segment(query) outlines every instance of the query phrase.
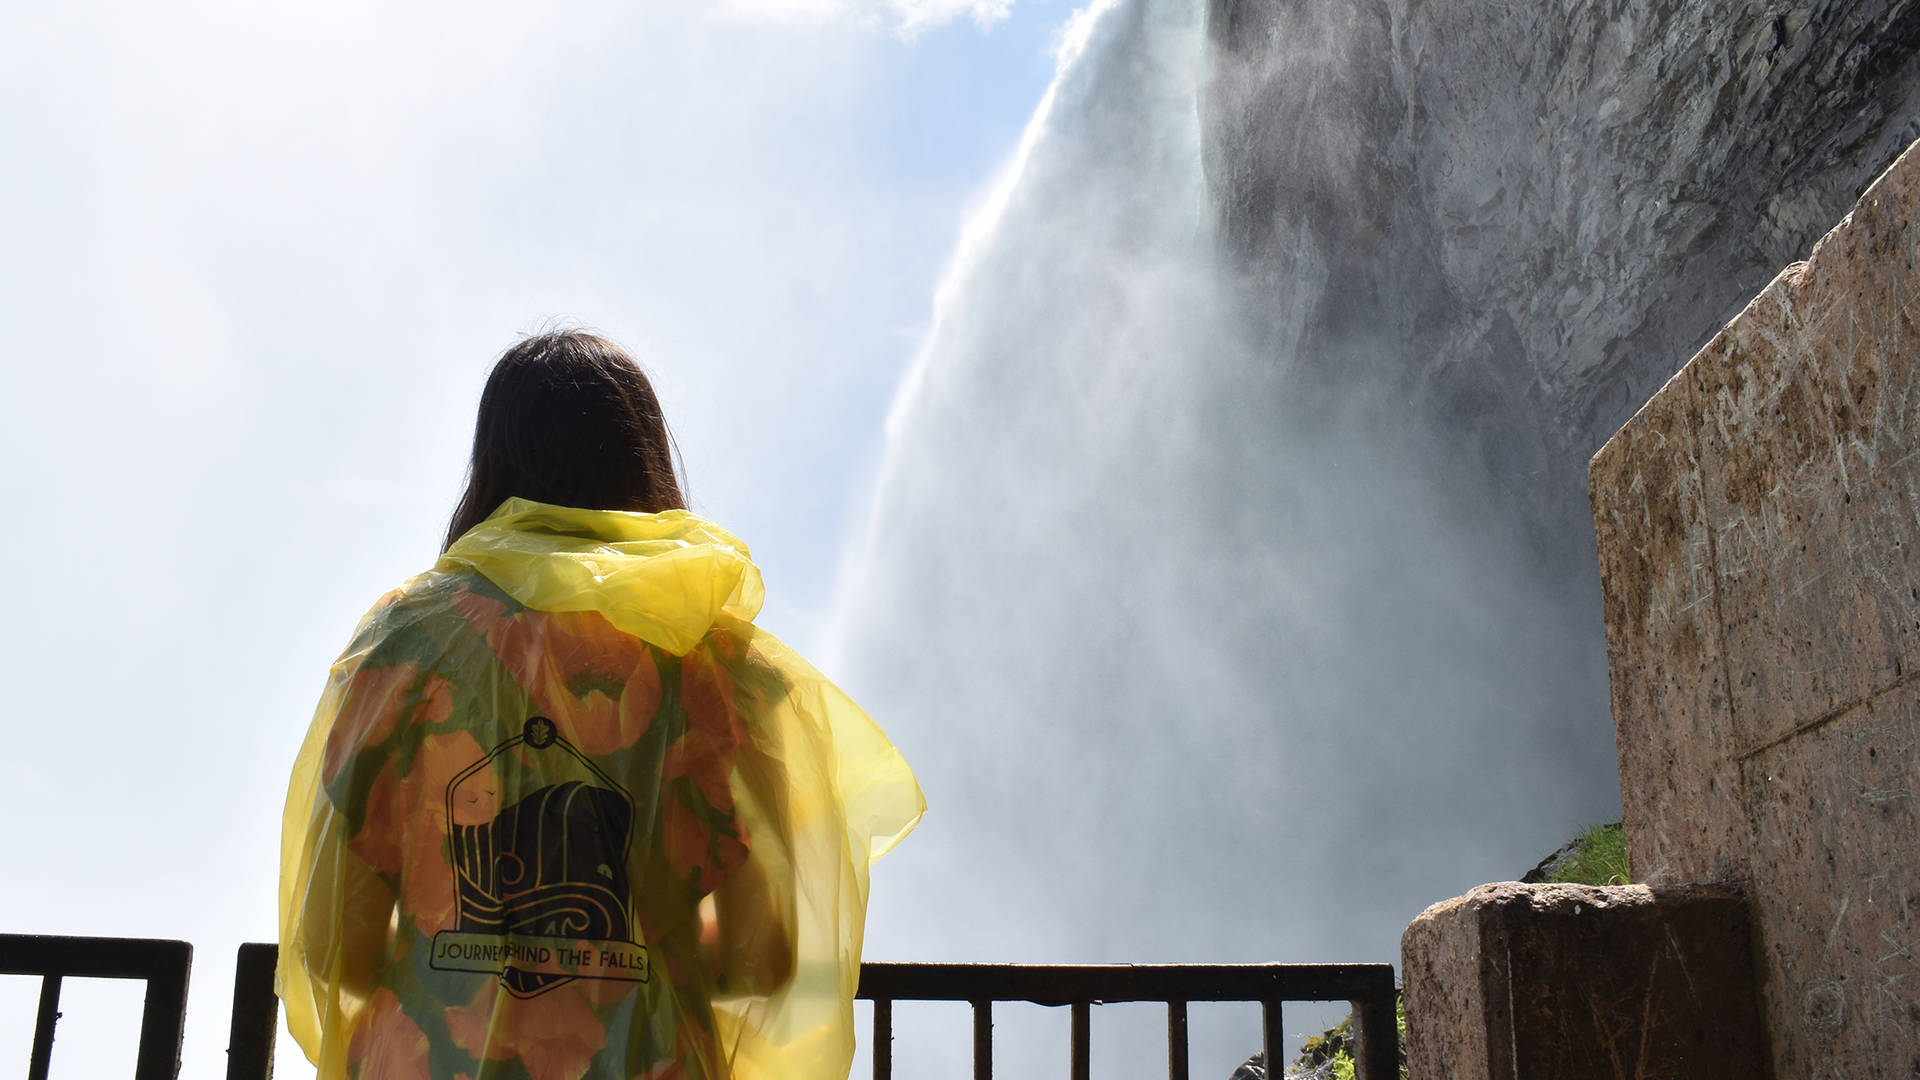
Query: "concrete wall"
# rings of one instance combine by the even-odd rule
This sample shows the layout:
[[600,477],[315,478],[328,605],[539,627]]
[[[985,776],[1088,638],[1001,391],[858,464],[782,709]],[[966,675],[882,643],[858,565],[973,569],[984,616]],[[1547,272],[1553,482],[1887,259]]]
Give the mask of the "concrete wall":
[[1654,884],[1712,880],[1739,882],[1751,906],[1760,1000],[1777,1077],[1920,1077],[1920,962],[1915,925],[1920,899],[1920,541],[1920,155],[1910,148],[1803,264],[1791,265],[1608,443],[1591,464],[1625,820],[1634,878]]

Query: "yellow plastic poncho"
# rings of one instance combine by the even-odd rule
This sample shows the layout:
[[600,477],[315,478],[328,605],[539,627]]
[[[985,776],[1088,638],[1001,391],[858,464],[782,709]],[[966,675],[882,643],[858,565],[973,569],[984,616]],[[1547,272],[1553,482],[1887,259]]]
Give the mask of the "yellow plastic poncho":
[[763,595],[746,548],[720,528],[682,511],[648,514],[567,509],[514,499],[458,540],[435,566],[377,603],[336,665],[294,768],[283,825],[278,986],[292,1033],[324,1078],[794,1078],[847,1076],[853,1048],[852,999],[858,976],[869,866],[913,828],[925,806],[911,772],[876,724],[806,662],[752,623]]

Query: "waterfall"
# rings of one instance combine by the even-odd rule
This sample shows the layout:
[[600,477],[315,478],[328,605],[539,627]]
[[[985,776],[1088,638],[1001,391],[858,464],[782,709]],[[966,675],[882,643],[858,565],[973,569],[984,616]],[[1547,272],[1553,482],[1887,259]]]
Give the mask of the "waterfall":
[[[1319,6],[1287,0],[1094,0],[1069,22],[1056,78],[1006,173],[967,228],[936,300],[935,319],[897,402],[872,517],[845,579],[837,667],[918,767],[931,807],[918,835],[877,872],[870,941],[876,959],[1093,961],[1394,961],[1401,929],[1425,905],[1522,872],[1584,824],[1609,819],[1619,807],[1584,464],[1600,443],[1782,266],[1798,257],[1920,130],[1920,4],[1878,0],[1785,13],[1771,0],[1708,0],[1587,10],[1450,0]],[[1147,1019],[1109,1062],[1157,1058]],[[1195,1075],[1226,1074],[1232,1062],[1195,1060]]]
[[1394,407],[1392,386],[1349,383],[1343,398],[1307,389],[1297,344],[1332,278],[1305,260],[1293,267],[1295,299],[1252,312],[1224,253],[1202,153],[1201,107],[1209,76],[1205,5],[1191,0],[1097,0],[1070,22],[1056,78],[1007,173],[968,226],[937,298],[935,318],[890,420],[888,450],[863,550],[852,560],[838,648],[847,683],[889,729],[920,773],[932,808],[920,832],[877,873],[869,956],[891,959],[1122,961],[1396,961],[1398,933],[1422,907],[1483,881],[1515,877],[1579,825],[1614,812],[1611,741],[1597,613],[1541,582],[1495,485],[1456,465],[1419,417]]

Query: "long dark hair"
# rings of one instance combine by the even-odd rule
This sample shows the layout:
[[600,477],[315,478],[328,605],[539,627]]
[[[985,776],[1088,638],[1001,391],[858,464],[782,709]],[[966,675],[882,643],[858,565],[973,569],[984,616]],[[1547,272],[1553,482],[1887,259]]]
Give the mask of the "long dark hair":
[[674,460],[675,446],[655,393],[644,372],[619,346],[596,334],[576,329],[532,335],[505,351],[492,370],[480,401],[466,489],[452,516],[443,550],[513,496],[570,507],[653,512],[686,506]]

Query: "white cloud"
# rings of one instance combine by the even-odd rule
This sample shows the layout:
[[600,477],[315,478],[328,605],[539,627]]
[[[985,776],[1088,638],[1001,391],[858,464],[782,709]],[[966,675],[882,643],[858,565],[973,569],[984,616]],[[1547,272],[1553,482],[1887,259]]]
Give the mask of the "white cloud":
[[718,7],[722,13],[731,17],[782,22],[793,21],[823,21],[848,15],[856,5],[845,0],[722,0]]
[[774,21],[800,21],[815,22],[839,19],[868,24],[889,24],[904,36],[910,37],[961,18],[968,18],[983,30],[1008,17],[1015,0],[722,0],[720,10],[730,17]]
[[899,20],[903,32],[910,34],[940,25],[957,18],[968,17],[978,26],[984,29],[1005,18],[1009,15],[1014,0],[886,0],[886,5]]

